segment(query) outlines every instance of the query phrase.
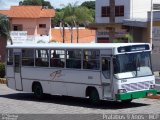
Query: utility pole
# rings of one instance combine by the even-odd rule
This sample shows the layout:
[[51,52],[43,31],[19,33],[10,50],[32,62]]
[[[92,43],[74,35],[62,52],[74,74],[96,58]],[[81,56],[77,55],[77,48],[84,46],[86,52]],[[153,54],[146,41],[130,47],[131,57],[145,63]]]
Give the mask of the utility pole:
[[151,9],[150,18],[151,16],[150,21],[150,38],[151,50],[153,46],[152,47],[153,43],[153,32],[152,34],[153,28],[153,0],[151,0]]
[[63,33],[63,43],[65,43],[65,31],[64,20],[62,20]]
[[113,27],[112,26],[109,30],[109,42],[113,42],[113,40],[115,37],[115,29],[114,25],[115,21],[115,0],[110,0],[110,17],[109,21],[111,25],[112,23]]
[[76,25],[77,29],[77,43],[79,43],[79,25],[78,24]]

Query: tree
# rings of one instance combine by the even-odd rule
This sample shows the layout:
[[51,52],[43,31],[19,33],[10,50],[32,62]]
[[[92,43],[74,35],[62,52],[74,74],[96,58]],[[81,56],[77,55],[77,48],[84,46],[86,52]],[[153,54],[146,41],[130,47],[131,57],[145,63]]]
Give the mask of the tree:
[[81,6],[86,7],[89,9],[91,9],[95,10],[95,1],[86,1],[82,3]]
[[88,8],[80,6],[79,5],[78,7],[76,3],[72,5],[72,4],[69,3],[61,12],[57,13],[56,18],[58,18],[58,17],[66,23],[64,24],[67,24],[70,29],[71,33],[71,42],[73,42],[73,27],[76,27],[77,29],[77,41],[78,43],[79,35],[79,25],[82,25],[83,23],[84,26],[88,24],[89,22],[93,22],[94,20],[94,19],[91,13],[91,9],[90,11]]
[[11,44],[13,44],[10,34],[10,26],[9,19],[4,15],[0,14],[0,37],[1,37],[5,38],[11,42]]
[[81,4],[82,7],[86,7],[86,8],[90,9],[90,13],[91,13],[93,18],[95,19],[95,1],[86,1]]
[[40,6],[46,6],[51,9],[54,7],[50,4],[50,2],[49,1],[39,0],[22,0],[24,1],[20,1],[19,4],[20,5],[27,5]]

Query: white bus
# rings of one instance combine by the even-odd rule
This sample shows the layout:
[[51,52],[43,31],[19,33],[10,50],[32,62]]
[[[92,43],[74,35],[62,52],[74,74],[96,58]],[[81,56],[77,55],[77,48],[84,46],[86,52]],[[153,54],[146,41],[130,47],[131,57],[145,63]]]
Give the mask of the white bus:
[[156,95],[155,84],[155,78],[152,71],[151,64],[151,52],[150,45],[145,43],[112,43],[102,44],[98,43],[90,44],[59,44],[57,43],[53,44],[49,44],[23,45],[8,45],[7,47],[6,68],[7,86],[10,88],[21,91],[29,92],[33,92],[37,98],[42,98],[44,94],[71,96],[75,97],[88,98],[94,103],[98,102],[99,100],[120,101],[129,102],[133,99],[143,98],[149,95]]

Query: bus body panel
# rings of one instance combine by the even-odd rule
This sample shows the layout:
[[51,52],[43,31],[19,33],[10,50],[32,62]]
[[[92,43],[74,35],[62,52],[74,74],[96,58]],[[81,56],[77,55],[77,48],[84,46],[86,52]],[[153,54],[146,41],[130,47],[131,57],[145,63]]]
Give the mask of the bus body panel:
[[15,85],[16,82],[14,78],[7,78],[7,86],[12,89],[16,90],[16,83]]
[[[85,70],[87,71],[79,70],[66,69],[46,68],[42,68],[22,67],[22,81],[24,90],[28,92],[32,92],[32,88],[30,87],[24,87],[27,86],[32,86],[32,83],[35,81],[40,81],[40,82],[45,93],[48,93],[54,95],[65,95],[77,97],[85,97],[86,89],[88,86],[97,88],[97,89],[101,88],[100,72],[98,71],[91,71]],[[99,90],[97,91],[101,91],[103,90]],[[100,97],[102,98],[102,94]]]
[[116,80],[115,78],[116,83],[115,81],[115,85],[116,89],[114,89],[114,93],[118,94],[117,93],[118,89],[121,89],[126,88],[127,90],[127,92],[140,91],[145,90],[149,90],[150,86],[149,87],[150,82],[151,84],[155,84],[155,79],[154,81],[155,77],[153,76],[149,76],[145,77],[133,78],[124,79]]

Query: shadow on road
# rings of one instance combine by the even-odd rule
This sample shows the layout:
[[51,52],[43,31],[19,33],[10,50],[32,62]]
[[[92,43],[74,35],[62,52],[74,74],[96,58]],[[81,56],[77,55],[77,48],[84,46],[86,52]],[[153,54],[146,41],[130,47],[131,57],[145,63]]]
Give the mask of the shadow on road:
[[119,109],[132,108],[146,106],[150,105],[151,104],[138,103],[134,102],[134,99],[133,102],[126,104],[119,102],[105,101],[101,101],[100,104],[96,105],[90,104],[88,100],[89,99],[79,98],[70,97],[62,96],[56,96],[46,95],[45,99],[40,101],[34,98],[34,95],[30,93],[15,93],[17,94],[12,94],[0,95],[0,97],[11,99],[17,100],[28,101],[34,101],[39,102],[50,103],[64,105],[81,107],[97,109]]

